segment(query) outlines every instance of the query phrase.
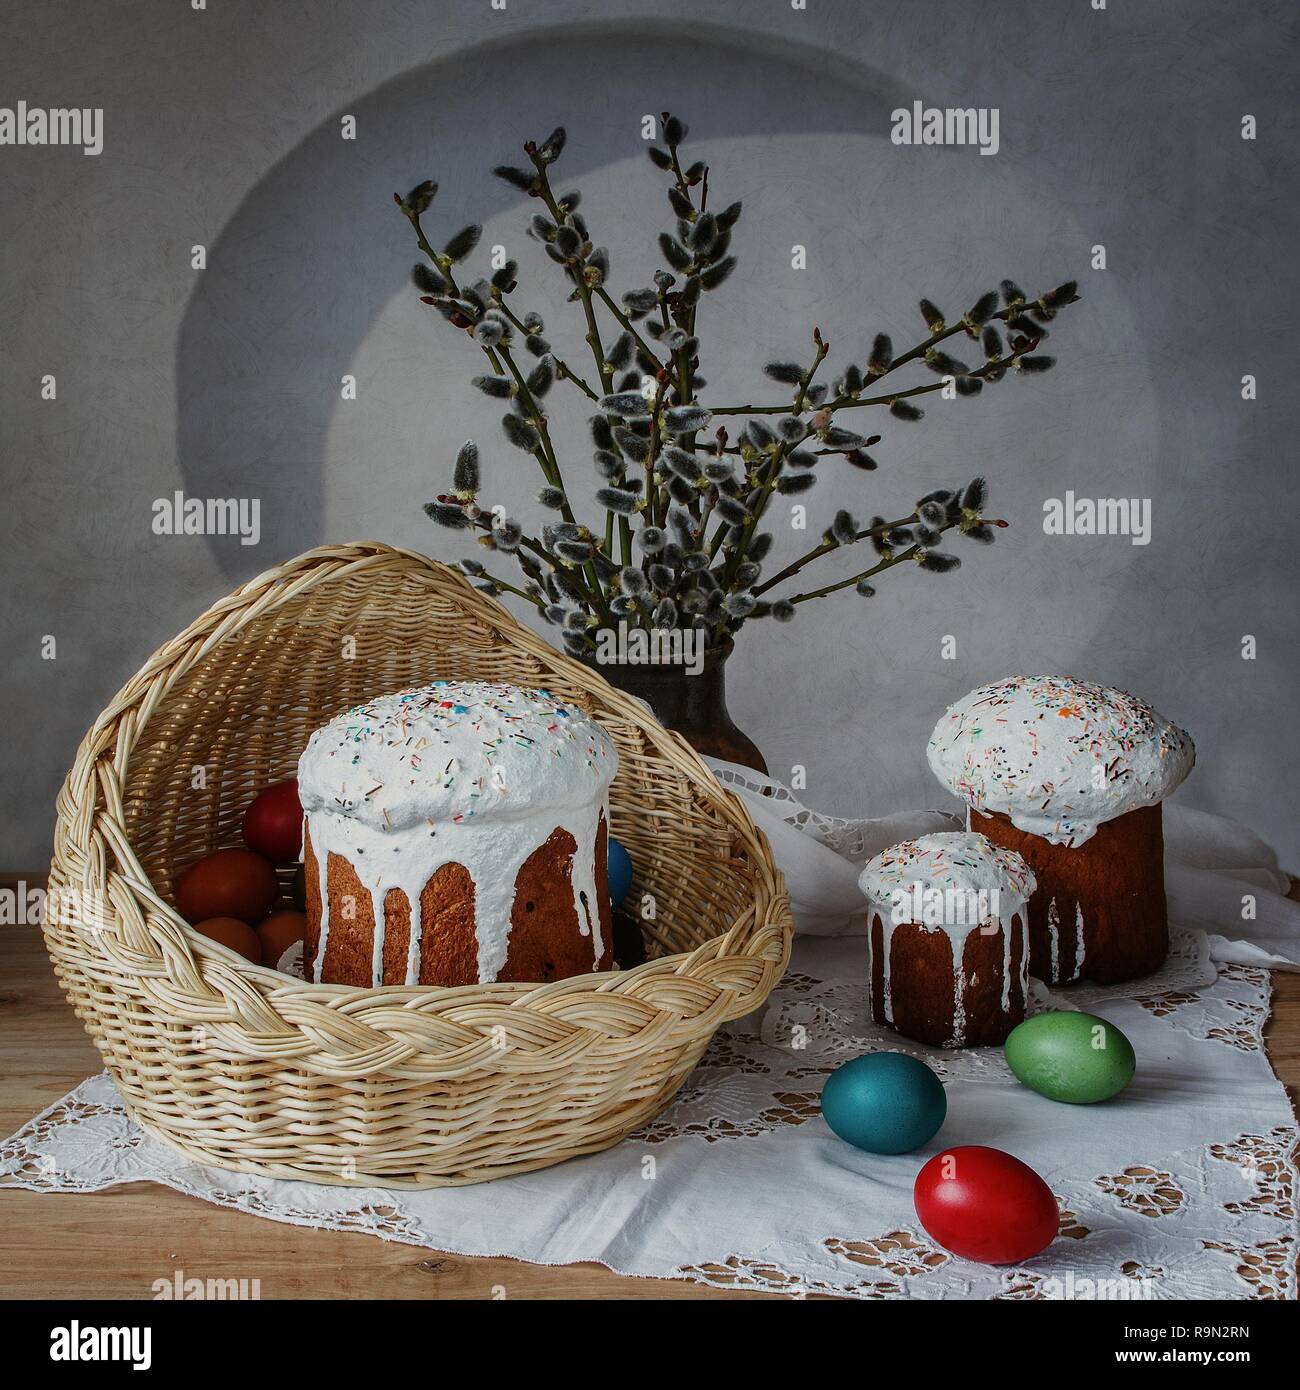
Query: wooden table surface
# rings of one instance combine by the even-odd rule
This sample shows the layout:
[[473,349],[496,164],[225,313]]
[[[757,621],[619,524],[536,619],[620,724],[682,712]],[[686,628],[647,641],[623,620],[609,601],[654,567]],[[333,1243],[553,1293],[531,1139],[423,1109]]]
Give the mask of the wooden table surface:
[[[217,1207],[156,1184],[137,1184],[92,1194],[42,1194],[0,1188],[0,1298],[149,1298],[154,1281],[183,1270],[188,1277],[259,1280],[262,1298],[496,1298],[564,1299],[583,1298],[755,1298],[769,1295],[718,1290],[692,1282],[626,1278],[593,1264],[545,1267],[507,1259],[463,1257],[380,1240],[371,1236],[300,1228]],[[0,1137],[6,1136],[101,1067],[100,1058],[57,986],[37,927],[0,926]],[[1274,972],[1274,1010],[1266,1032],[1269,1055],[1295,1106],[1300,1085],[1300,974]]]

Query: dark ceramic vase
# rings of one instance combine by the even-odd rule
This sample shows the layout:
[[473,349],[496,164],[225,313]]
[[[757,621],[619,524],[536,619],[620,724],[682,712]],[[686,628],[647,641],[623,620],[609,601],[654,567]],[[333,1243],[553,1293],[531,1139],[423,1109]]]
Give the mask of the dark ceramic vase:
[[697,752],[767,773],[766,763],[756,744],[733,723],[727,708],[725,694],[725,667],[734,645],[729,642],[706,651],[701,668],[696,674],[682,664],[587,662],[616,688],[645,701],[664,726],[682,735]]

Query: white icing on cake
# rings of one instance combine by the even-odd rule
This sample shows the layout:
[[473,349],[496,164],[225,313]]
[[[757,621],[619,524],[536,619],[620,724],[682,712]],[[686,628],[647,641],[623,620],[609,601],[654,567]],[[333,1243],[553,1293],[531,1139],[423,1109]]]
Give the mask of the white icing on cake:
[[[983,835],[967,831],[934,833],[887,848],[866,864],[859,879],[859,888],[872,903],[882,925],[882,1005],[887,1022],[894,1023],[891,977],[891,962],[894,928],[902,923],[914,923],[929,931],[941,931],[947,936],[952,954],[954,985],[953,1031],[947,1045],[959,1047],[965,1043],[967,987],[976,983],[964,977],[965,940],[995,918],[1002,937],[1003,956],[1000,1007],[1005,1014],[1011,1005],[1013,943],[1018,935],[1021,945],[1018,973],[1022,997],[1028,987],[1028,940],[1026,903],[1037,886],[1033,872],[1017,852],[995,844]],[[941,901],[947,906],[943,912],[929,911],[926,905],[937,908]]]
[[[860,874],[859,887],[871,900],[888,902],[898,890],[910,891],[914,885],[971,894],[998,890],[1000,897],[1004,895],[1023,904],[1036,887],[1034,874],[1020,855],[976,832],[956,831],[931,834],[892,846],[871,859]],[[910,914],[897,920],[910,921],[918,919]]]
[[973,808],[985,814],[1003,813],[1020,829],[1054,843],[1076,848],[1091,838],[1101,824],[1133,810],[1160,802],[1179,785],[1194,765],[1196,751],[1189,736],[1132,694],[1065,677],[1016,676],[978,688],[950,707],[937,724],[926,751],[933,773]]
[[374,914],[373,983],[381,983],[386,893],[398,887],[412,908],[406,983],[417,983],[421,948],[421,893],[431,877],[445,864],[462,864],[474,882],[479,983],[494,981],[507,959],[516,878],[525,861],[560,827],[578,844],[572,862],[573,906],[580,929],[593,940],[593,967],[604,952],[595,875],[596,837],[619,759],[610,736],[578,708],[546,692],[481,682],[437,682],[427,687],[387,695],[346,712],[313,734],[299,761],[299,792],[318,869],[323,917],[312,976],[319,981],[329,937],[328,858],[332,852],[349,861],[370,895]]

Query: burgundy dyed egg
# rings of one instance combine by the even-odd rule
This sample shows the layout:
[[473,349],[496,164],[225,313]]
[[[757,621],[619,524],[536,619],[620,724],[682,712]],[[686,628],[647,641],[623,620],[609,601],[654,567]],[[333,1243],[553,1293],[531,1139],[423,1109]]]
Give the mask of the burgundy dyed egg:
[[925,1231],[942,1247],[963,1258],[994,1265],[1013,1264],[1028,1260],[1048,1247],[1059,1229],[1059,1213],[1056,1200],[1044,1180],[1023,1162],[1008,1153],[985,1146],[958,1146],[937,1154],[921,1168],[914,1185],[914,1207]]
[[244,839],[249,848],[274,862],[290,862],[298,858],[301,851],[303,815],[296,777],[266,787],[258,794],[246,810],[242,826]]

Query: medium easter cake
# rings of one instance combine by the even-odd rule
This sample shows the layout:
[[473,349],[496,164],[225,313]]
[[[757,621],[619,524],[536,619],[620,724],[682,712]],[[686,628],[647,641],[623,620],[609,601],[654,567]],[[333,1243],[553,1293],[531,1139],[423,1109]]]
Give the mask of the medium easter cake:
[[1161,966],[1168,952],[1161,802],[1182,782],[1196,761],[1191,738],[1136,696],[1069,677],[1016,676],[978,688],[950,707],[937,724],[927,749],[931,768],[968,806],[968,827],[1020,853],[1032,868],[1039,884],[1029,904],[1030,972],[1050,983],[1066,983],[1082,978],[1109,984],[1148,974]]
[[1020,855],[971,832],[940,832],[891,846],[867,863],[858,883],[868,900],[870,1003],[875,1021],[913,1039],[943,1048],[1000,1043],[1024,1019],[1027,999],[1028,940],[1026,904],[1035,887],[1034,875]]
[[308,980],[362,986],[389,984],[457,986],[497,981],[542,982],[613,967],[607,859],[608,790],[619,762],[610,736],[580,709],[548,692],[492,683],[437,681],[427,687],[386,695],[348,711],[314,733],[299,761],[307,908],[304,966]]

